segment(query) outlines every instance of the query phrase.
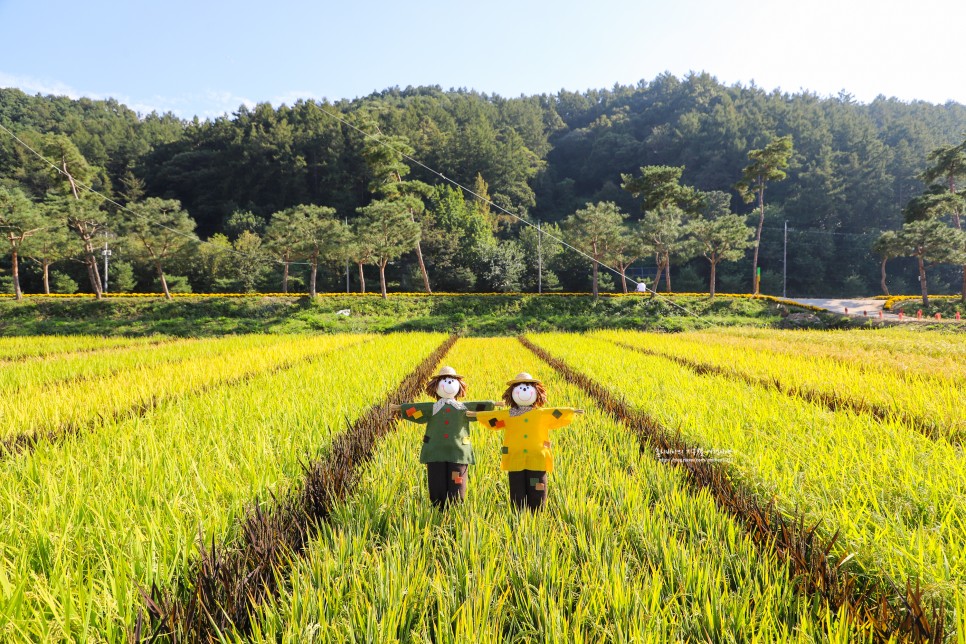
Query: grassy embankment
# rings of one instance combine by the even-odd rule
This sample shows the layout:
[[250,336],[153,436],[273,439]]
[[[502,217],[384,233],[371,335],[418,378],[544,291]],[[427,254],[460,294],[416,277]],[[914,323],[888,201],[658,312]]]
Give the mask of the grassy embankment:
[[[47,335],[76,334],[140,336],[154,334],[187,337],[209,336],[227,333],[265,333],[427,331],[452,331],[477,335],[504,335],[528,331],[583,330],[613,328],[677,331],[736,325],[775,326],[781,322],[782,307],[773,300],[744,297],[661,297],[635,296],[603,297],[595,301],[590,295],[396,295],[384,300],[377,296],[325,296],[312,301],[303,297],[266,296],[177,298],[171,302],[160,298],[112,298],[102,301],[78,298],[30,298],[24,301],[0,300],[0,335]],[[835,315],[818,314],[818,325],[836,325]],[[336,313],[348,309],[349,316]]]

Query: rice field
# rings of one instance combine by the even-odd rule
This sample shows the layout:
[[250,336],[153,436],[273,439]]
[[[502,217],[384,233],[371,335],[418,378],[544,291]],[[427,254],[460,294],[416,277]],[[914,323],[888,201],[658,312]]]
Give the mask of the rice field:
[[[966,342],[959,336],[891,331],[815,333],[725,329],[672,335],[631,332],[551,333],[526,336],[548,362],[515,338],[459,338],[450,348],[442,334],[236,336],[213,339],[0,338],[0,642],[126,641],[339,642],[663,642],[667,641],[768,642],[963,641],[966,636],[966,467],[963,462]],[[551,406],[579,407],[587,412],[553,434],[554,471],[549,475],[549,502],[542,512],[516,511],[509,502],[506,473],[500,470],[501,433],[474,424],[467,501],[440,513],[428,502],[420,426],[389,419],[388,403],[409,400],[441,365],[453,366],[467,379],[469,400],[500,399],[507,380],[524,370],[543,380]],[[791,522],[801,520],[842,579],[846,601],[832,600],[779,541],[754,530],[754,517],[700,484],[642,429],[641,423],[693,446],[688,456],[710,461],[728,484]],[[913,612],[905,628],[876,621],[853,607],[880,600]],[[272,541],[284,521],[295,542]],[[904,608],[907,585],[919,594]],[[245,560],[253,572],[226,563]]]

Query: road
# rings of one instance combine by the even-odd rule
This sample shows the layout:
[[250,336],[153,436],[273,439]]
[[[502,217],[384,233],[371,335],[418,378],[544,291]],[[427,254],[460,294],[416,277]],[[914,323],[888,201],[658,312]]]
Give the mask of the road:
[[[879,318],[880,312],[882,313],[882,319],[899,320],[898,315],[890,312],[883,311],[884,300],[868,299],[810,299],[788,298],[800,303],[819,307],[837,313],[853,316]],[[904,319],[909,320],[908,315]]]

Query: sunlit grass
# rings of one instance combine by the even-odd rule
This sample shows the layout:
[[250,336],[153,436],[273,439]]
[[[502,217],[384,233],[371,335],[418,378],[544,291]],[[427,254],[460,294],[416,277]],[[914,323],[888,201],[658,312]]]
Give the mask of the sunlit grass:
[[148,345],[163,340],[163,336],[152,336],[132,338],[68,335],[70,336],[22,336],[0,337],[0,360],[15,360],[52,355],[62,353],[92,351],[108,348]]
[[806,599],[795,594],[785,568],[768,555],[760,553],[735,522],[720,512],[707,494],[692,495],[678,473],[642,450],[633,433],[593,407],[589,399],[512,339],[460,339],[445,362],[467,376],[471,399],[497,398],[511,376],[524,369],[545,380],[552,405],[584,407],[588,413],[553,434],[556,467],[549,479],[549,503],[544,513],[518,512],[510,507],[505,473],[499,471],[500,434],[477,426],[472,432],[478,464],[471,469],[467,503],[441,514],[430,506],[425,488],[425,468],[418,462],[420,430],[404,423],[378,446],[357,493],[340,507],[284,582],[287,589],[277,601],[259,613],[254,641],[309,642],[469,641],[486,642],[542,641],[565,642],[710,640],[827,641],[849,627],[811,608]]
[[799,347],[794,352],[780,349],[781,338],[771,341],[752,341],[711,334],[663,334],[603,331],[596,336],[667,356],[681,358],[700,365],[709,365],[725,373],[749,378],[756,382],[777,383],[784,391],[799,391],[832,405],[843,403],[859,410],[869,410],[880,417],[893,417],[933,437],[944,437],[955,443],[966,441],[966,380],[925,369],[898,372],[881,368],[870,368],[859,360],[846,362],[818,352],[814,355],[808,347]]
[[293,367],[259,374],[245,382],[171,400],[143,416],[107,424],[56,445],[41,443],[34,452],[10,458],[0,463],[0,511],[6,519],[0,528],[0,641],[124,641],[142,605],[136,585],[169,584],[196,555],[199,533],[208,544],[228,539],[247,505],[256,499],[266,502],[271,493],[285,493],[303,473],[301,463],[322,451],[332,436],[386,393],[444,338],[438,333],[375,337],[347,346],[346,339],[301,339],[305,346],[318,341],[312,359],[292,361],[284,356],[312,356],[295,338],[273,361]]
[[929,597],[941,596],[949,606],[966,592],[966,470],[960,449],[943,440],[932,440],[896,422],[880,422],[867,415],[847,411],[833,413],[817,405],[723,376],[700,376],[664,358],[643,355],[598,338],[568,334],[540,334],[531,340],[604,385],[672,430],[708,449],[728,453],[731,471],[765,501],[774,496],[785,511],[803,510],[811,520],[822,520],[827,534],[839,529],[838,554],[856,553],[856,561],[871,575],[903,583],[908,578],[921,581]]

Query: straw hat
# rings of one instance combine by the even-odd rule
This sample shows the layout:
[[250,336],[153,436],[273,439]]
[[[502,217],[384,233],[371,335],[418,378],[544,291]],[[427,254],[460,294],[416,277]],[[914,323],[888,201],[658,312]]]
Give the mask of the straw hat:
[[432,377],[435,379],[447,377],[458,378],[463,378],[462,376],[458,375],[455,369],[449,366],[443,366],[437,375]]
[[528,373],[524,372],[520,372],[513,380],[506,382],[510,386],[523,383],[538,383],[542,384],[540,380],[533,377]]

